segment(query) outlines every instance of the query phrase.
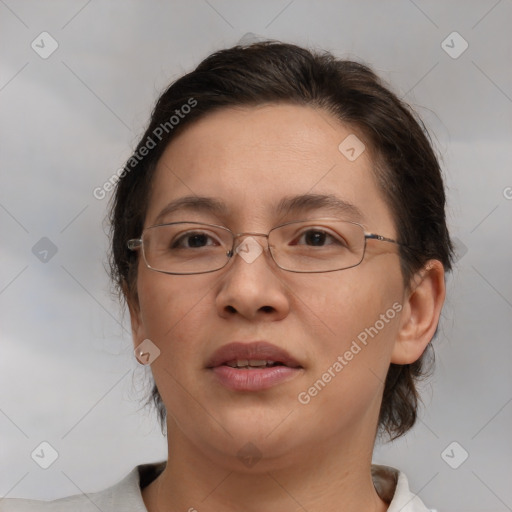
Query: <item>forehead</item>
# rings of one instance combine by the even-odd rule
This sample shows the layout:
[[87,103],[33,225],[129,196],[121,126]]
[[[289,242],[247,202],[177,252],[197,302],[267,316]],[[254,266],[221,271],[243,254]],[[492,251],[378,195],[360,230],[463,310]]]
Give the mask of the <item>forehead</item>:
[[356,207],[368,225],[378,221],[380,226],[392,227],[391,217],[381,192],[375,183],[369,151],[365,150],[353,161],[338,147],[346,140],[353,143],[365,139],[351,128],[342,124],[328,113],[308,107],[283,104],[218,110],[193,123],[169,144],[159,162],[154,178],[146,225],[151,224],[166,205],[173,200],[186,196],[214,197],[226,205],[218,210],[219,216],[230,217],[245,225],[244,229],[249,229],[248,223],[264,223],[280,211],[279,205],[294,196],[311,195],[329,196]]

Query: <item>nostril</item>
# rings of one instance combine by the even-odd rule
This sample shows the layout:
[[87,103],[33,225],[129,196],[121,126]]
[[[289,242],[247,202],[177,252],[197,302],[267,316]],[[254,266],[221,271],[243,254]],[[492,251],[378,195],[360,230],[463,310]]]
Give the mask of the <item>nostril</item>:
[[270,306],[262,306],[264,307],[259,308],[263,311],[267,313],[272,313],[274,310],[274,308]]

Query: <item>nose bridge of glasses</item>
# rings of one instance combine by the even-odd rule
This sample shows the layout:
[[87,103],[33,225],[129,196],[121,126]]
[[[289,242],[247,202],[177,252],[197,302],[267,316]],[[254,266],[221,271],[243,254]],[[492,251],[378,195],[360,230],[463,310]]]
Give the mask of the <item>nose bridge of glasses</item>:
[[234,233],[234,238],[237,238],[245,236],[245,237],[250,236],[255,236],[268,238],[268,232],[267,234],[259,232],[243,232],[239,233]]
[[[265,244],[261,244],[253,237],[264,237],[268,239],[268,234],[253,232],[245,232],[241,233],[233,233],[233,243],[234,247],[233,248],[235,252],[238,252],[238,249],[246,243],[250,238],[252,241],[252,246],[255,243],[263,249],[265,248]],[[237,241],[238,239],[241,239],[237,242]]]
[[[246,232],[234,234],[233,233],[234,253],[239,255],[246,263],[251,263],[257,259],[263,252],[266,247],[264,244],[259,243],[255,237],[264,237],[268,239],[268,234],[251,232]],[[241,239],[237,245],[236,241],[237,239]]]
[[241,233],[233,233],[233,238],[236,239],[241,237],[256,236],[264,237],[268,238],[269,235],[264,233],[250,232],[243,232]]

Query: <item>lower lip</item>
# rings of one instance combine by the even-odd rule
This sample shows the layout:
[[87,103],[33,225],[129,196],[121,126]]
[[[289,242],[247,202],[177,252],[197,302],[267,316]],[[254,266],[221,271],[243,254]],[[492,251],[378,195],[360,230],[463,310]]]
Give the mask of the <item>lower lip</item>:
[[225,365],[212,368],[212,369],[218,380],[226,387],[232,390],[241,391],[258,391],[268,389],[274,386],[288,381],[298,375],[301,369],[284,366],[277,366],[258,369],[238,369]]

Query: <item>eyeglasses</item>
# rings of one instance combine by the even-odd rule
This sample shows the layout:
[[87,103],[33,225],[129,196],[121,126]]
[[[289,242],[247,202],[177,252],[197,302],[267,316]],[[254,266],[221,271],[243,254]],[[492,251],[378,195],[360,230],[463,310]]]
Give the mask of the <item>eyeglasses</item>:
[[[167,274],[187,275],[213,272],[224,268],[237,252],[249,262],[256,258],[264,250],[253,237],[263,236],[267,238],[267,249],[273,260],[280,269],[291,272],[304,273],[318,273],[342,270],[359,265],[364,258],[367,240],[371,239],[405,246],[400,242],[377,234],[367,233],[360,224],[336,219],[314,219],[310,220],[288,222],[273,228],[268,234],[247,232],[235,234],[229,229],[223,226],[193,222],[176,222],[151,226],[145,229],[139,239],[132,239],[127,242],[128,249],[135,250],[141,248],[145,264],[149,269]],[[246,239],[235,247],[235,241],[243,236]]]

